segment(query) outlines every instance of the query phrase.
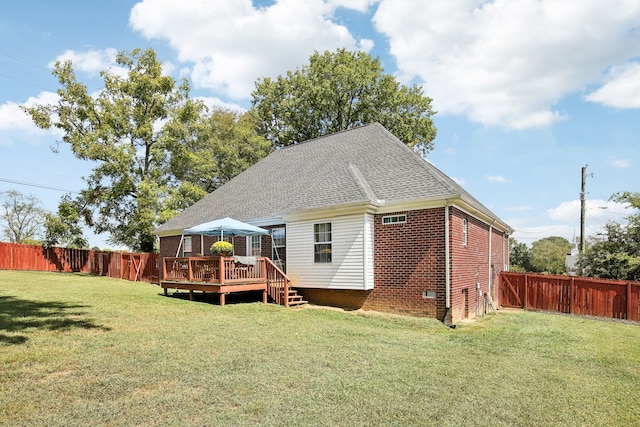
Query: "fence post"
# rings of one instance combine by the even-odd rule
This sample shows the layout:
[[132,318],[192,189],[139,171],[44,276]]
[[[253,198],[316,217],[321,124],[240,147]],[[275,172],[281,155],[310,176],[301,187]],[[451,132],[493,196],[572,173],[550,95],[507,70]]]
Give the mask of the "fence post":
[[630,281],[628,281],[626,285],[627,286],[626,299],[627,297],[626,312],[626,319],[630,321],[632,307],[631,300],[632,294],[631,289],[632,291],[632,286]]
[[524,286],[525,290],[524,291],[524,296],[523,307],[526,311],[527,310],[528,300],[528,276],[525,272],[524,282]]
[[573,314],[574,308],[574,303],[575,285],[575,281],[574,276],[571,276],[570,282],[569,295],[569,314]]

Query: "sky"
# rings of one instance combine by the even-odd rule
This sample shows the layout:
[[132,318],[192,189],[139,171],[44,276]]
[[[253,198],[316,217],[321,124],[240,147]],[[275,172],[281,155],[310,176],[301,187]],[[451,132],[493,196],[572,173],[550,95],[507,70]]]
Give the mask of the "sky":
[[[61,196],[81,190],[94,164],[76,159],[57,132],[39,130],[18,106],[55,102],[58,83],[50,73],[56,60],[72,60],[77,76],[92,92],[101,89],[100,70],[113,68],[117,51],[154,48],[167,75],[189,79],[193,95],[211,104],[247,110],[256,79],[277,76],[305,65],[314,51],[361,50],[379,58],[385,70],[405,85],[419,84],[437,112],[433,119],[439,133],[426,159],[456,181],[515,230],[512,237],[527,244],[551,235],[571,239],[580,232],[581,170],[586,166],[586,236],[596,236],[608,221],[623,222],[633,211],[609,199],[615,192],[640,190],[640,2],[636,0],[490,0],[304,0],[253,1],[249,0],[93,0],[22,0],[0,0],[0,191],[15,190],[36,196],[46,210],[55,211]],[[112,247],[105,236],[88,233],[91,246]]]

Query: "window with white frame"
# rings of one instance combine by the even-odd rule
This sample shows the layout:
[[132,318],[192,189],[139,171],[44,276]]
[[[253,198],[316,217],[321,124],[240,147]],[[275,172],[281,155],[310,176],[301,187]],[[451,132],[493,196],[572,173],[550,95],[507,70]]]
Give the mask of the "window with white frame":
[[190,236],[185,236],[183,240],[183,256],[187,257],[191,256],[192,250],[192,237]]
[[382,217],[382,224],[393,224],[406,223],[406,215],[394,215],[392,216],[386,216]]
[[314,224],[314,263],[332,263],[332,223],[320,223],[318,224]]
[[468,243],[468,221],[465,217],[462,222],[462,243],[465,247]]
[[286,231],[284,227],[282,228],[276,228],[272,229],[272,259],[276,264],[281,269],[286,272]]
[[259,236],[248,236],[247,239],[247,256],[261,256],[261,236],[257,235]]

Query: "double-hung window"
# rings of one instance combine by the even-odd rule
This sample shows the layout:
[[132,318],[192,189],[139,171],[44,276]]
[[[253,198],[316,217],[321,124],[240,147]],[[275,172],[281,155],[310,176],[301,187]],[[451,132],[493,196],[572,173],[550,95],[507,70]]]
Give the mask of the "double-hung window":
[[186,257],[190,257],[192,253],[192,237],[190,236],[185,236],[183,242],[183,256]]
[[314,263],[332,263],[332,230],[331,223],[320,223],[318,224],[314,224]]
[[248,236],[247,239],[247,255],[250,256],[261,256],[261,236],[257,235],[259,236]]

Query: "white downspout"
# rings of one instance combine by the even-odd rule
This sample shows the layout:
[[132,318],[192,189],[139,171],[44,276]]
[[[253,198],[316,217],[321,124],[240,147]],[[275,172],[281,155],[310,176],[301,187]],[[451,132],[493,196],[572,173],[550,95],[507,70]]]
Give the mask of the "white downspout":
[[491,297],[492,295],[492,270],[491,266],[492,262],[492,238],[493,224],[490,224],[489,228],[488,245],[488,293]]
[[449,314],[449,312],[451,305],[451,296],[450,265],[450,252],[449,254],[450,240],[449,207],[447,199],[445,202],[445,265],[446,263],[445,272],[445,286],[446,292],[445,321],[446,323],[446,318]]

